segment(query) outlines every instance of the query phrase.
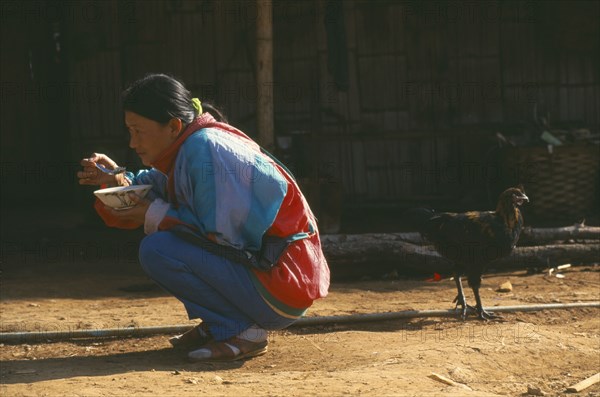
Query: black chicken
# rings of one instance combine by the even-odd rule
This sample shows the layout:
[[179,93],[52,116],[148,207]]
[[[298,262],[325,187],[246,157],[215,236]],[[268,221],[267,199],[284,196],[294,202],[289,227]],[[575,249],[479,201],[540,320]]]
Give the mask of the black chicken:
[[[514,188],[510,188],[500,194],[497,206],[495,211],[475,211],[463,213],[436,213],[432,210],[424,208],[413,209],[408,211],[409,219],[425,239],[429,240],[440,254],[454,263],[454,277],[458,292],[454,300],[456,304],[455,308],[462,307],[461,316],[464,320],[468,309],[477,313],[479,318],[485,320],[499,317],[484,310],[479,293],[481,282],[481,276],[487,266],[491,261],[507,256],[511,253],[517,242],[523,226],[523,218],[518,206],[529,200],[521,186]],[[463,275],[467,276],[468,282],[473,291],[476,301],[476,308],[466,304],[461,279]]]

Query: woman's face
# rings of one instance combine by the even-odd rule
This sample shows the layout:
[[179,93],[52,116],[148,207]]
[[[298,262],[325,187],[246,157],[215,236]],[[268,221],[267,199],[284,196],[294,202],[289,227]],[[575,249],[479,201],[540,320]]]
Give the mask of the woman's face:
[[130,111],[125,111],[125,122],[130,134],[130,141],[129,146],[135,150],[144,165],[150,166],[158,159],[160,154],[172,144],[177,138],[182,128],[181,120],[177,119],[173,119],[165,125]]

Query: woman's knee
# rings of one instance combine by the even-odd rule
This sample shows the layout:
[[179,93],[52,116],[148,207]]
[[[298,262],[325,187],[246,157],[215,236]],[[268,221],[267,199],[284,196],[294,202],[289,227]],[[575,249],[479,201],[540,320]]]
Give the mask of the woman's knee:
[[159,252],[159,249],[163,243],[164,237],[160,235],[164,234],[159,232],[146,236],[141,242],[139,248],[139,253],[138,253],[140,265],[147,274],[152,275],[162,266],[159,266],[162,258]]

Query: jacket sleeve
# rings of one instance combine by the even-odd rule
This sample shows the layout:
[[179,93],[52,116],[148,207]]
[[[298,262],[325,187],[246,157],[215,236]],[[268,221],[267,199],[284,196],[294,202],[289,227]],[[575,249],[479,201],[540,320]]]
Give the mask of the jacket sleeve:
[[[166,192],[164,187],[166,178],[162,173],[155,169],[151,169],[149,170],[141,170],[135,175],[129,171],[126,175],[126,178],[134,185],[149,184],[153,186],[146,198],[152,201],[165,198]],[[111,215],[109,211],[107,211],[103,203],[97,198],[94,204],[95,210],[107,226],[122,229],[134,229],[140,227],[136,223],[128,221],[124,221]]]

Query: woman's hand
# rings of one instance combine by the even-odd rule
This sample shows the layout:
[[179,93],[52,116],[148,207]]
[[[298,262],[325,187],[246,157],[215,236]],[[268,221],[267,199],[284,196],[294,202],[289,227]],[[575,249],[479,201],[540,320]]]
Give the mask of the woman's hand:
[[122,174],[114,175],[109,175],[102,172],[94,166],[97,163],[111,169],[117,168],[117,163],[104,154],[93,153],[90,158],[83,158],[80,163],[84,170],[77,172],[77,176],[79,179],[79,184],[84,185],[99,185],[106,184],[110,186],[128,186],[129,182]]
[[135,193],[130,193],[129,196],[135,204],[135,206],[129,209],[121,210],[115,210],[109,207],[105,206],[105,208],[110,215],[123,221],[129,221],[135,223],[139,226],[143,225],[145,221],[145,216],[148,209],[151,203],[149,200],[141,198]]

